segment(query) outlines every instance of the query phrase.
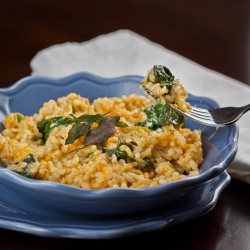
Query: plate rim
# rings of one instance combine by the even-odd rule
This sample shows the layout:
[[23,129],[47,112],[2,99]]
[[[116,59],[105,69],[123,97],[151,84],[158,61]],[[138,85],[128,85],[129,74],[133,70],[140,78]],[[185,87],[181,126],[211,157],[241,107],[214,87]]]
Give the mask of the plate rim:
[[[22,214],[15,213],[15,217],[6,216],[6,212],[1,212],[1,203],[0,206],[0,228],[21,232],[44,237],[63,238],[88,239],[106,239],[126,237],[147,232],[165,229],[181,223],[188,220],[196,218],[205,214],[212,210],[216,205],[221,193],[231,181],[230,175],[225,170],[209,182],[214,190],[210,194],[210,198],[203,203],[207,204],[192,204],[188,209],[182,210],[178,209],[170,213],[164,213],[152,216],[148,216],[148,211],[143,215],[141,221],[135,223],[130,220],[130,223],[127,223],[126,226],[119,225],[119,220],[114,226],[111,221],[115,219],[110,216],[111,224],[108,228],[98,226],[98,219],[102,220],[101,217],[97,218],[97,223],[96,228],[84,226],[83,219],[78,222],[79,224],[74,225],[69,221],[70,226],[63,224],[63,227],[59,222],[56,226],[55,222],[52,226],[43,221],[43,223],[40,223],[33,219],[29,221],[22,217]],[[217,181],[216,185],[213,184]],[[131,218],[133,218],[133,214]]]

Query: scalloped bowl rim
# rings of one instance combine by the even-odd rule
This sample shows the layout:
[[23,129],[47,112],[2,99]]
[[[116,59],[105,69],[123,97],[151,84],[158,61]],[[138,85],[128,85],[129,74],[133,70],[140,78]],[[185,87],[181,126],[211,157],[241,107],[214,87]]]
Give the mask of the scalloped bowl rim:
[[[91,190],[87,190],[69,185],[47,181],[28,179],[12,172],[6,169],[0,167],[0,181],[11,188],[13,188],[13,184],[17,188],[21,188],[25,187],[38,192],[45,192],[46,190],[53,193],[63,195],[69,195],[76,198],[87,198],[91,200],[95,199],[120,198],[126,199],[131,197],[131,195],[136,198],[140,198],[150,197],[155,194],[165,194],[169,192],[179,192],[185,189],[186,190],[201,185],[215,177],[227,168],[228,164],[230,164],[236,155],[238,146],[238,137],[239,131],[237,124],[230,125],[233,132],[232,148],[223,161],[212,167],[209,171],[205,171],[197,176],[148,188],[135,189],[127,188],[107,188]],[[31,76],[23,78],[8,88],[0,89],[0,95],[10,96],[17,93],[20,89],[24,89],[25,87],[38,81],[46,85],[58,87],[60,82],[60,87],[65,86],[80,79],[87,79],[95,82],[94,84],[102,85],[107,84],[111,85],[126,80],[139,82],[142,78],[142,76],[133,75],[111,78],[105,78],[85,72],[80,72],[66,77],[58,78],[53,78],[37,76]],[[198,97],[188,94],[193,98],[197,98],[203,102],[208,102],[213,107],[218,107],[218,104],[212,99],[204,97]]]

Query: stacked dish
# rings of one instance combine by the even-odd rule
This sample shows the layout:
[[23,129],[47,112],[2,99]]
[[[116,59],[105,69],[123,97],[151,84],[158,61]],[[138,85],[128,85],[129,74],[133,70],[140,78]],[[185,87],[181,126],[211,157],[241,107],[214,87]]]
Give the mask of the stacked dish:
[[[54,182],[29,179],[15,173],[5,168],[4,164],[1,164],[0,175],[0,185],[2,191],[0,195],[0,227],[43,236],[54,237],[97,238],[109,238],[120,237],[168,227],[189,219],[199,216],[211,210],[216,204],[220,194],[230,181],[226,169],[236,155],[238,138],[238,128],[236,124],[219,128],[204,126],[188,119],[185,124],[186,128],[201,130],[203,154],[204,160],[199,169],[199,175],[192,177],[148,188],[135,189],[125,188],[112,188],[92,190],[87,190]],[[37,112],[44,102],[61,97],[74,92],[86,97],[91,101],[99,97],[109,97],[127,95],[134,93],[144,95],[143,91],[139,87],[143,77],[133,75],[109,79],[100,77],[87,73],[79,73],[63,78],[57,79],[35,76],[24,78],[9,88],[0,90],[0,117],[1,121],[8,113],[19,112],[25,115],[31,115]],[[189,93],[188,102],[193,106],[204,108],[218,108],[217,102],[207,98],[194,96]]]

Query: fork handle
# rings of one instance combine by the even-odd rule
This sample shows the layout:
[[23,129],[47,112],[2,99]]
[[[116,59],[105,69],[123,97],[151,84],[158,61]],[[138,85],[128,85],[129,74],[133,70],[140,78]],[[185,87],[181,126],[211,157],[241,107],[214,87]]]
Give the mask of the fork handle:
[[250,110],[250,104],[247,105],[242,107],[241,106],[242,111],[242,115],[243,114]]

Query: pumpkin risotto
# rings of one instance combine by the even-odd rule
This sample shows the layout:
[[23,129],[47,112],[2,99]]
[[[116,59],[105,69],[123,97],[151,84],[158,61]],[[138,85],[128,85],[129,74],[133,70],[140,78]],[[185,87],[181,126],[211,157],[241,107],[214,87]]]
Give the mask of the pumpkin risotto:
[[42,180],[52,181],[75,186],[85,189],[116,188],[146,188],[194,176],[199,174],[198,169],[203,160],[202,153],[201,132],[197,130],[192,131],[183,127],[184,118],[168,108],[163,104],[146,97],[133,94],[126,96],[109,98],[105,97],[96,99],[92,102],[76,93],[71,93],[66,96],[44,103],[37,114],[30,116],[25,116],[19,113],[10,113],[4,121],[5,128],[0,135],[0,157],[10,170],[27,177]]
[[191,110],[191,106],[186,100],[188,94],[184,86],[180,83],[179,79],[175,79],[169,69],[164,66],[159,65],[155,65],[154,67],[147,72],[147,74],[142,83],[142,87],[146,90],[148,94],[159,101],[164,104],[169,104],[180,110],[187,113],[190,108]]

